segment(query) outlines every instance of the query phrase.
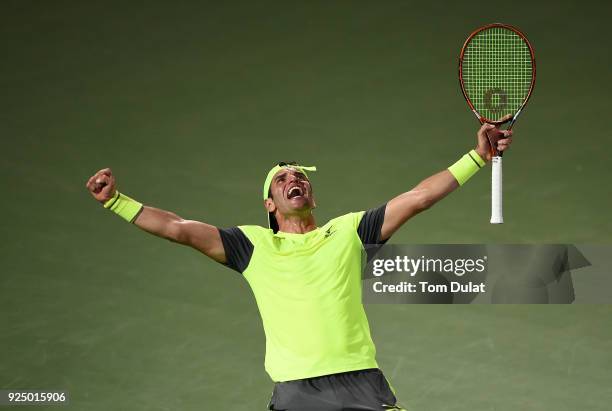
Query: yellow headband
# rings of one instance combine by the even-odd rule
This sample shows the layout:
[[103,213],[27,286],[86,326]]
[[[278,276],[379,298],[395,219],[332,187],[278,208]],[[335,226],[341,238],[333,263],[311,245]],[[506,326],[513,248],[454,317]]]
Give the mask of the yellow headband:
[[295,163],[287,163],[281,162],[275,166],[268,172],[263,188],[263,200],[267,199],[270,188],[271,183],[274,176],[278,171],[284,168],[294,168],[299,170],[303,173],[308,177],[306,171],[315,171],[317,170],[316,166],[302,166]]

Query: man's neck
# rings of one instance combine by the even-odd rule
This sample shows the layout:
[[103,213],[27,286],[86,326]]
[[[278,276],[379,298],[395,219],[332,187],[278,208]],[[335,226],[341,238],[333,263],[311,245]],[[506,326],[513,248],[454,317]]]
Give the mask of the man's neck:
[[279,231],[287,233],[303,234],[314,230],[317,228],[315,220],[313,215],[310,213],[305,216],[296,215],[288,216],[277,216],[277,221],[279,225]]

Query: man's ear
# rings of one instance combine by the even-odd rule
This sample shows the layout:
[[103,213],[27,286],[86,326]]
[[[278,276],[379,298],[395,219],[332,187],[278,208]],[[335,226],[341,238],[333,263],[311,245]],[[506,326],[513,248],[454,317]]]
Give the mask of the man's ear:
[[276,206],[274,202],[271,198],[266,198],[268,199],[264,200],[264,206],[268,212],[272,212],[272,213],[276,211]]

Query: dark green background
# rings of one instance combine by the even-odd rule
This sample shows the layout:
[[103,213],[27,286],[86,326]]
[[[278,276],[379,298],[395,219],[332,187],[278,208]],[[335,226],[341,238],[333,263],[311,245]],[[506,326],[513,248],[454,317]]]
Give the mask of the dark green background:
[[[143,202],[221,226],[266,222],[259,194],[266,170],[278,160],[295,160],[320,167],[313,180],[319,207],[316,213],[320,223],[339,214],[376,206],[447,166],[474,145],[478,125],[461,96],[455,71],[462,42],[475,27],[498,20],[522,28],[535,46],[539,78],[532,100],[515,127],[515,145],[505,158],[505,225],[489,225],[490,169],[483,171],[458,192],[408,224],[392,239],[397,243],[543,243],[550,242],[611,243],[611,193],[609,181],[610,56],[609,7],[602,2],[475,2],[351,1],[142,3],[2,2],[1,69],[2,198],[0,388],[69,389],[74,410],[264,410],[272,385],[263,369],[264,335],[251,291],[241,277],[195,252],[146,235],[101,208],[84,189],[86,178],[102,167],[112,167],[121,190]],[[611,306],[367,306],[380,364],[410,410],[605,410],[612,400]]]

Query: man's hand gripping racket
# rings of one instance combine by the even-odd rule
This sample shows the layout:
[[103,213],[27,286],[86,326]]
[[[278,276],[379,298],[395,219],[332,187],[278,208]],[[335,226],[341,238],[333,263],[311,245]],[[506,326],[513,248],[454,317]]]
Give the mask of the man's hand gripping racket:
[[[476,150],[483,159],[492,161],[492,201],[491,224],[503,223],[502,187],[502,154],[511,142],[511,129],[532,93],[535,83],[535,56],[532,48],[524,34],[514,27],[496,22],[473,31],[464,44],[459,59],[459,79],[463,94],[472,111],[483,125],[478,132],[478,146]],[[507,130],[500,130],[499,126],[508,123]]]
[[[504,151],[509,147],[512,142],[512,130],[508,129],[504,130],[499,128],[499,125],[488,123],[484,123],[477,132],[477,136],[478,142],[475,151],[487,162],[491,161],[496,156],[501,156]],[[511,114],[504,117],[506,123],[508,121],[512,118]]]

